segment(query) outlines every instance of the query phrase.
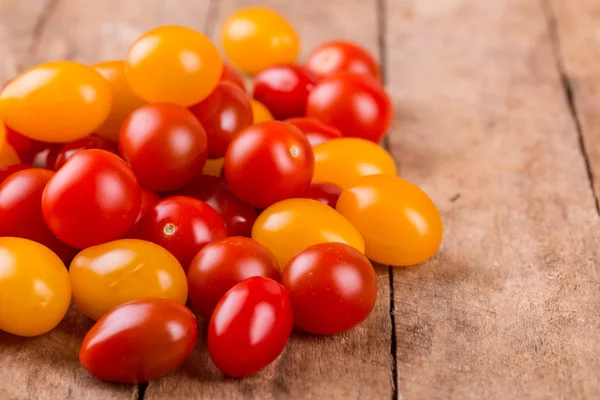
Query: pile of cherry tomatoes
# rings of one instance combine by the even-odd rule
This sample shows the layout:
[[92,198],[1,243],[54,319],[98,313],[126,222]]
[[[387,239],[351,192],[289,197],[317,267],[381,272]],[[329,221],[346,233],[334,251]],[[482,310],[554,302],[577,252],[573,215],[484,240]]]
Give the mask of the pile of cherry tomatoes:
[[[0,330],[23,336],[41,335],[53,329],[63,319],[72,299],[78,310],[97,322],[83,340],[80,363],[97,378],[119,382],[142,382],[158,378],[179,367],[194,349],[197,336],[196,315],[208,322],[207,345],[214,364],[227,375],[241,377],[253,374],[272,362],[284,349],[294,327],[316,335],[333,335],[353,328],[368,317],[377,299],[377,279],[370,260],[387,265],[406,266],[422,263],[436,252],[443,236],[440,215],[430,198],[416,186],[398,176],[391,154],[378,145],[392,122],[393,107],[380,81],[380,68],[370,53],[353,42],[331,41],[315,49],[303,64],[298,63],[299,41],[294,28],[272,9],[248,8],[231,15],[222,28],[222,49],[235,68],[224,63],[216,46],[205,35],[183,26],[163,26],[146,33],[133,44],[123,61],[109,61],[90,66],[70,61],[47,62],[30,69],[6,83],[0,95]],[[245,81],[238,69],[254,78],[252,95],[247,95]]]

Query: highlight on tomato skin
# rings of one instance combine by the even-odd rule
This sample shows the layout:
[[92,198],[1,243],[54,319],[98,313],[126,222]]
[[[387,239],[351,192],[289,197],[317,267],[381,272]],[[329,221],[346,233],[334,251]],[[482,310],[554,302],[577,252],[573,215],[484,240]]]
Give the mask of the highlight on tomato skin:
[[291,124],[303,132],[313,147],[330,140],[341,138],[343,135],[339,129],[327,124],[316,118],[308,117],[299,117],[287,119],[284,122]]
[[342,192],[342,188],[338,185],[331,183],[326,182],[322,183],[312,183],[309,188],[306,192],[302,197],[316,200],[335,209],[338,199]]
[[379,81],[381,79],[379,66],[373,55],[365,48],[355,43],[342,40],[336,40],[324,43],[317,47],[308,57],[306,65],[309,70],[321,78],[341,72],[348,72],[369,75]]

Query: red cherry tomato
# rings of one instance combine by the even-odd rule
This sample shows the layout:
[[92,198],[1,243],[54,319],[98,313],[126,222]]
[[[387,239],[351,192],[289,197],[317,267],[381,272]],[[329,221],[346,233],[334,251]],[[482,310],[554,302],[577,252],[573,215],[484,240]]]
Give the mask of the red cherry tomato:
[[156,193],[145,188],[141,188],[141,204],[140,211],[136,220],[136,225],[150,208],[155,204],[161,200],[160,196]]
[[253,224],[258,215],[256,208],[245,203],[236,196],[229,187],[224,179],[217,177],[206,175],[201,175],[191,184],[176,192],[177,195],[187,196],[192,197],[205,202],[215,209],[222,217],[230,236],[243,236],[250,237]]
[[42,168],[46,169],[53,170],[59,153],[61,149],[64,145],[59,143],[47,143],[39,142],[40,144],[44,144],[45,148],[36,154],[33,158],[32,162],[32,166],[36,168]]
[[179,189],[192,181],[202,170],[207,158],[207,138],[205,130],[190,111],[178,105],[167,103],[153,103],[139,108],[131,114],[122,126],[119,138],[119,149],[122,156],[131,166],[142,186],[155,191],[169,191]]
[[50,230],[46,224],[42,212],[42,195],[45,187],[54,174],[51,170],[29,168],[15,173],[14,173],[0,185],[0,237],[6,236],[23,238],[35,241],[49,248],[61,258],[65,263],[69,263],[78,251],[60,241]]
[[118,154],[118,149],[115,143],[101,137],[93,135],[74,141],[61,147],[56,156],[56,160],[54,163],[54,170],[57,171],[74,155],[79,152],[86,149],[100,149],[108,151],[114,154]]
[[97,378],[107,381],[126,383],[134,383],[145,382],[159,378],[174,370],[184,362],[193,350],[197,335],[197,325],[193,313],[183,305],[172,299],[151,298],[131,301],[115,308],[103,316],[91,329],[84,338],[79,355],[80,362],[85,369]]
[[92,149],[82,151],[74,155],[49,181],[44,191],[42,199],[42,207],[45,220],[52,232],[62,241],[76,248],[82,249],[119,238],[132,227],[140,210],[141,192],[137,179],[127,164],[116,155],[104,150]]
[[324,142],[334,139],[339,138],[343,136],[340,130],[324,123],[316,118],[304,117],[292,118],[283,121],[294,126],[304,133],[310,143],[313,147]]
[[293,317],[289,298],[284,288],[278,283],[266,277],[251,277],[237,284],[225,294],[216,307],[209,324],[207,341],[209,353],[217,368],[226,374],[235,377],[243,377],[256,373],[277,358],[284,349],[289,339],[293,325]]
[[378,80],[380,79],[380,69],[378,64],[374,57],[365,49],[355,43],[337,40],[325,43],[315,49],[309,57],[306,65],[308,69],[321,78],[341,72],[352,72],[352,73],[369,75]]
[[346,137],[357,137],[377,142],[381,140],[390,126],[393,118],[393,109],[391,101],[379,82],[368,76],[349,73],[341,73],[323,79],[313,90],[308,97],[307,106],[307,116],[315,117],[339,129]]
[[342,192],[342,188],[336,184],[330,183],[312,183],[307,191],[303,197],[313,199],[321,202],[335,209],[338,199]]
[[17,153],[22,162],[31,164],[35,156],[40,152],[46,149],[51,144],[31,139],[23,135],[7,126],[6,127],[6,141]]
[[276,121],[270,121],[253,125],[239,133],[231,142],[225,157],[224,170],[227,181],[233,192],[245,202],[259,208],[265,208],[274,203],[284,199],[301,196],[307,189],[313,176],[314,166],[314,156],[310,144],[304,135],[296,128],[288,124]]
[[374,307],[377,296],[377,278],[372,265],[366,257],[354,248],[342,243],[320,243],[312,246],[297,254],[283,270],[282,283],[289,294],[293,309],[295,325],[306,332],[323,335],[336,334],[352,328],[366,319]]
[[4,166],[0,166],[0,184],[2,184],[8,177],[17,172],[23,170],[27,169],[32,168],[30,165],[26,164],[12,164],[14,165]]
[[304,116],[306,112],[306,104],[309,93],[313,89],[317,82],[317,77],[303,66],[291,64],[270,67],[264,70],[255,77],[253,97],[265,105],[270,111],[276,119],[283,119],[295,117]]
[[138,223],[131,233],[132,237],[154,242],[168,250],[176,257],[186,271],[195,255],[206,245],[213,241],[227,237],[227,230],[223,221],[218,213],[210,206],[204,202],[190,197],[180,196],[174,196],[163,199],[150,208]]
[[203,101],[191,107],[190,110],[200,122],[205,129],[208,139],[208,155],[211,159],[223,157],[231,140],[235,134],[251,125],[253,121],[252,109],[249,98],[244,91],[231,82],[220,82],[213,92]]
[[240,72],[236,69],[228,64],[224,63],[221,77],[219,82],[228,81],[233,83],[245,92],[246,88],[245,87],[244,79]]
[[191,264],[187,274],[189,289],[189,300],[193,310],[205,319],[209,320],[218,302],[229,289],[245,279],[255,276],[264,276],[279,281],[281,276],[280,269],[276,259],[272,252],[254,240],[243,237],[230,237],[225,239],[213,242],[207,245],[196,255]]

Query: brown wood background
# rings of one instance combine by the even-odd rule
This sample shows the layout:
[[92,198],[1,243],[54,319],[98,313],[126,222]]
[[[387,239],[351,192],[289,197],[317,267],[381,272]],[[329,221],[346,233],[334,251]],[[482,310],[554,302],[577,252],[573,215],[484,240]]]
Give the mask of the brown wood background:
[[598,201],[600,185],[600,2],[594,0],[95,0],[0,0],[0,82],[41,61],[64,59],[90,62],[123,57],[130,44],[144,31],[162,24],[186,24],[216,38],[221,21],[237,8],[252,4],[269,5],[285,14],[300,31],[304,56],[321,41],[340,37],[361,43],[380,57],[388,89],[396,105],[396,119],[387,143],[398,163],[401,175],[423,187],[441,209],[446,233],[441,251],[430,261],[414,268],[379,268],[379,301],[371,317],[360,327],[344,334],[325,338],[296,334],[282,357],[264,371],[244,380],[225,379],[211,364],[201,337],[198,348],[180,370],[148,385],[132,386],[107,384],[90,377],[77,362],[78,347],[91,322],[72,309],[60,327],[45,336],[26,340],[0,333],[0,399],[250,399],[388,399],[561,399],[600,398],[600,286],[599,253],[600,225]]

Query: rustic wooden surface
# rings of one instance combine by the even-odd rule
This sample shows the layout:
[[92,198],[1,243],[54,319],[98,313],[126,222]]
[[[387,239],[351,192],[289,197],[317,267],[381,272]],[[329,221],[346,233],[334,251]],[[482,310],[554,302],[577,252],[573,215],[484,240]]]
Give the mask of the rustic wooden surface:
[[599,260],[600,223],[597,197],[600,190],[600,5],[596,0],[262,0],[0,0],[0,82],[37,63],[57,59],[71,59],[88,63],[122,57],[131,42],[144,31],[161,24],[185,24],[217,38],[219,23],[236,8],[252,4],[269,5],[288,16],[301,33],[304,55],[322,41],[339,37],[357,41],[379,56],[398,117],[387,141],[403,176],[423,187],[440,207],[445,225],[444,246],[430,262],[411,268],[376,267],[379,278],[379,300],[371,317],[357,329],[329,339],[295,334],[284,354],[263,372],[245,380],[226,379],[211,365],[201,335],[197,349],[179,370],[158,381],[138,386],[106,384],[91,377],[77,364],[78,347],[91,322],[73,309],[57,329],[39,338],[23,339],[0,333],[0,399],[208,399],[217,398],[430,399],[600,398],[600,279]]

